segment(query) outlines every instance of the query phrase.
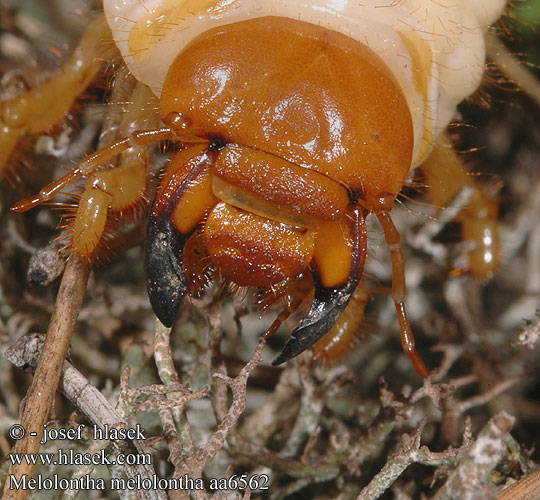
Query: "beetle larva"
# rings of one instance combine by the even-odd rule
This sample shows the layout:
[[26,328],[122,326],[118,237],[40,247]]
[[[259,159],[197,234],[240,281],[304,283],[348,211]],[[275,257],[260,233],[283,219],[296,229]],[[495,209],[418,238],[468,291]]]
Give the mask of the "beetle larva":
[[[210,268],[237,285],[264,289],[313,271],[315,290],[312,306],[275,362],[282,362],[306,350],[331,329],[348,304],[360,280],[366,252],[366,216],[373,212],[381,223],[392,258],[393,296],[400,326],[403,347],[420,375],[428,372],[416,351],[405,309],[404,265],[399,236],[389,213],[411,169],[425,162],[455,113],[456,105],[475,91],[481,82],[485,62],[484,33],[503,11],[506,1],[454,1],[447,5],[429,0],[349,2],[255,2],[251,0],[125,1],[104,0],[104,18],[97,19],[88,30],[70,64],[53,80],[29,93],[2,103],[3,141],[9,148],[24,131],[37,133],[52,124],[33,125],[32,113],[49,97],[63,95],[66,108],[98,69],[96,48],[112,36],[128,68],[139,83],[139,93],[148,88],[159,98],[160,124],[137,130],[86,158],[74,171],[12,207],[20,212],[52,198],[60,189],[82,176],[88,177],[75,220],[73,248],[81,257],[90,258],[102,240],[109,214],[122,213],[143,198],[147,161],[143,146],[161,139],[177,143],[177,151],[167,165],[150,214],[146,259],[150,300],[161,322],[171,325],[190,282],[184,262],[195,262],[186,250],[198,245],[207,256]],[[123,153],[121,167],[99,171],[100,164]],[[445,193],[436,198],[441,205],[452,194]],[[115,50],[108,45],[106,58]]]

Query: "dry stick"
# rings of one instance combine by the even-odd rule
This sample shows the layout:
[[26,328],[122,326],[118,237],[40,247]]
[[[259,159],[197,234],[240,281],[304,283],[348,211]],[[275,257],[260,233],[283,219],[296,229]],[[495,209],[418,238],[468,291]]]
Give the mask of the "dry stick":
[[[42,352],[33,380],[26,397],[26,401],[21,420],[21,424],[26,432],[25,436],[13,446],[12,453],[17,454],[25,453],[34,454],[39,451],[43,428],[48,418],[59,381],[64,360],[69,347],[73,330],[82,302],[86,286],[89,270],[88,264],[82,261],[79,257],[72,255],[67,264],[58,293],[53,314],[50,321]],[[11,465],[7,476],[3,494],[3,500],[25,500],[28,490],[10,490],[10,477],[14,476],[18,483],[24,475],[32,477],[34,466],[23,461],[22,463]]]
[[537,470],[532,473],[525,476],[515,483],[508,487],[498,494],[497,500],[538,500],[540,497],[540,470]]

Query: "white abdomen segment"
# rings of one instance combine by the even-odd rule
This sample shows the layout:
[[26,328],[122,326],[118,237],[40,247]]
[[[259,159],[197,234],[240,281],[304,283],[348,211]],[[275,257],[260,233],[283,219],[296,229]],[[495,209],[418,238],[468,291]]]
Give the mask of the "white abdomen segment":
[[286,17],[320,25],[351,37],[368,46],[379,55],[393,73],[404,93],[411,111],[414,132],[413,167],[422,162],[430,152],[434,139],[448,124],[455,112],[456,105],[475,91],[481,82],[485,60],[484,34],[489,24],[497,20],[506,4],[506,0],[238,0],[104,0],[104,10],[115,40],[129,68],[136,78],[149,86],[159,96],[169,67],[182,48],[198,35],[211,28],[257,17],[270,16]]

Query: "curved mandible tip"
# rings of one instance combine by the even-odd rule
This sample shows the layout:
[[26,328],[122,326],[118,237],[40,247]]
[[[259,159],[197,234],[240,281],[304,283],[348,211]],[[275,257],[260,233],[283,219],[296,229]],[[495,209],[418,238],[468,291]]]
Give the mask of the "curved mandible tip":
[[357,285],[358,279],[356,280],[349,278],[346,285],[341,287],[329,288],[316,287],[315,295],[310,310],[302,322],[292,333],[292,337],[287,342],[281,353],[272,363],[272,365],[279,365],[297,356],[309,348],[330,330],[337,320],[349,302],[353,292]]
[[145,253],[145,266],[148,296],[157,318],[167,327],[171,327],[173,323],[188,285],[183,264],[183,248],[187,237],[181,234],[174,228],[169,220],[165,220],[160,216],[156,221],[151,214],[149,221],[147,233],[147,241]]
[[[212,163],[215,159],[215,154],[207,147],[193,147],[181,150],[171,159],[169,164],[172,174],[167,187],[170,191],[166,196],[158,191],[149,219],[147,233],[147,242],[145,256],[145,267],[147,279],[147,289],[151,304],[158,318],[165,326],[170,327],[173,323],[188,286],[188,280],[185,273],[183,259],[184,247],[187,240],[195,227],[191,227],[182,232],[175,225],[173,216],[179,202],[193,186],[196,180]],[[179,169],[189,168],[189,173],[176,182],[174,173]],[[199,221],[196,217],[192,222],[196,226]],[[160,207],[162,200],[166,200],[164,206]],[[195,209],[195,216],[199,215]]]
[[345,285],[328,288],[322,286],[316,276],[314,276],[315,286],[315,295],[309,311],[305,318],[292,332],[292,336],[288,341],[279,356],[273,361],[271,365],[279,365],[297,356],[309,348],[331,329],[348,304],[357,285],[363,268],[364,256],[364,251],[365,232],[360,230],[365,222],[356,201],[350,205],[348,217],[351,225],[353,244],[351,250],[352,261]]

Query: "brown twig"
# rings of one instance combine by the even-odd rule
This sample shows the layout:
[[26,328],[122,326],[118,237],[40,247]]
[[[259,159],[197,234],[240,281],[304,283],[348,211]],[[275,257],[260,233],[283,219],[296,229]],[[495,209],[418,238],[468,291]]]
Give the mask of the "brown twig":
[[[15,444],[12,450],[13,454],[30,453],[35,453],[39,451],[43,427],[47,420],[59,382],[62,366],[69,347],[73,330],[83,298],[89,271],[88,265],[76,256],[72,256],[67,264],[58,293],[53,314],[50,321],[42,352],[33,380],[26,397],[26,402],[21,419],[21,424],[26,432],[25,436]],[[33,473],[34,465],[25,463],[11,465],[9,471],[3,494],[3,500],[24,500],[29,490],[19,489],[10,489],[10,478],[14,477],[18,483],[24,475],[31,477]]]
[[497,500],[535,500],[540,498],[540,470],[537,470],[532,473],[522,478],[518,481],[502,491],[497,497]]

